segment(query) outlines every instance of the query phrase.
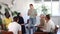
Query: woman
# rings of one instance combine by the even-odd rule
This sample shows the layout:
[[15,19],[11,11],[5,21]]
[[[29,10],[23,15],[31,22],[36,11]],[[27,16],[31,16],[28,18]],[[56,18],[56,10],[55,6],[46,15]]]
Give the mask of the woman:
[[43,32],[42,29],[44,28],[45,24],[45,17],[42,13],[40,16],[40,22],[39,26],[36,27],[38,27],[37,31],[39,32]]
[[22,31],[22,34],[23,34],[27,33],[25,31],[24,20],[22,16],[21,17],[21,13],[18,13],[17,16],[19,19],[18,23],[20,24],[22,28],[21,27]]
[[38,26],[44,26],[45,22],[45,17],[42,13],[40,16],[40,25]]

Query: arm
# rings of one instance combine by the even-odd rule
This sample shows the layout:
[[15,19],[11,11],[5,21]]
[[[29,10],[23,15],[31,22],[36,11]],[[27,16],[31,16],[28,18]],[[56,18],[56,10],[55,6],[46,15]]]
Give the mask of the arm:
[[21,26],[20,24],[18,28],[20,28],[18,30],[18,34],[22,34],[21,27]]
[[6,26],[5,19],[2,19],[2,24],[3,28]]
[[35,8],[35,16],[37,16],[37,10]]
[[24,25],[24,20],[22,16],[21,19],[21,25]]
[[22,34],[22,32],[20,31],[18,31],[18,34]]
[[28,10],[28,17],[30,14],[30,10]]
[[55,30],[55,25],[54,22],[51,26],[52,30]]

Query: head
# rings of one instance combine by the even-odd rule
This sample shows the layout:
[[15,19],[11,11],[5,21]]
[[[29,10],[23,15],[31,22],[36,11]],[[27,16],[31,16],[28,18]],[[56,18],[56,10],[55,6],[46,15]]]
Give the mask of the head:
[[18,17],[16,16],[12,18],[14,19],[13,20],[14,22],[18,22]]
[[17,16],[21,16],[21,13],[18,13]]
[[9,12],[5,12],[5,17],[7,18],[11,17],[10,16]]
[[30,6],[30,9],[33,9],[33,4],[28,5]]
[[40,18],[44,18],[45,17],[42,13],[40,16]]
[[46,15],[45,20],[50,20],[50,15],[48,15],[50,14]]

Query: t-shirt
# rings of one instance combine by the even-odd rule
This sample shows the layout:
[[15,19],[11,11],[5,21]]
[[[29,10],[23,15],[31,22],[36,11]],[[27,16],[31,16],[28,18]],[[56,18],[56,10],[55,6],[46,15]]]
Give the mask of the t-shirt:
[[49,20],[48,23],[45,24],[45,30],[43,31],[49,32],[53,32],[54,28],[55,30],[55,25],[53,21],[51,20]]
[[7,25],[6,26],[7,29],[8,25],[8,24],[12,22],[12,19],[10,18],[4,18],[3,20],[3,24]]
[[14,34],[18,34],[18,31],[21,31],[21,25],[16,22],[13,22],[9,24],[8,27],[8,31],[14,32],[12,33]]
[[33,16],[36,14],[37,14],[37,13],[36,9],[29,9],[28,12],[32,14],[28,15],[31,17],[29,18],[35,18],[37,16]]

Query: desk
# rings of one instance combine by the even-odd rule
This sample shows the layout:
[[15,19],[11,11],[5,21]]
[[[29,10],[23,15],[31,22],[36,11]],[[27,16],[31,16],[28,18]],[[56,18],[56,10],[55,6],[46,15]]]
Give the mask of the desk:
[[13,34],[13,32],[9,31],[7,31],[1,30],[1,34]]
[[48,32],[36,32],[33,34],[48,34]]

